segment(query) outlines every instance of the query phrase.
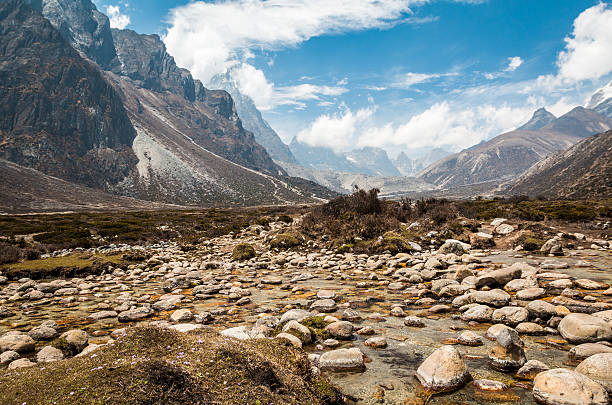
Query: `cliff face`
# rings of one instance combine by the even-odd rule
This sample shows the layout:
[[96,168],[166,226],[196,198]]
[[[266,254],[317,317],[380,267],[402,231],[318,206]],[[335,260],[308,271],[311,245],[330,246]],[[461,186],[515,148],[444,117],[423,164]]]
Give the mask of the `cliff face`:
[[92,187],[108,190],[135,170],[136,157],[130,147],[136,135],[121,101],[111,85],[107,83],[95,66],[81,58],[47,20],[34,11],[21,0],[8,0],[0,3],[0,99],[0,157],[45,173]]

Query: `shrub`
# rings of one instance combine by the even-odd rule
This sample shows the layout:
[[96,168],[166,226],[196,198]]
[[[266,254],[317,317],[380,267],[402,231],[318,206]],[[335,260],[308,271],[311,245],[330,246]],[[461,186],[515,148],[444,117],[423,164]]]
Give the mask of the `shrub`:
[[20,258],[20,249],[14,246],[5,244],[0,244],[0,264],[5,264],[18,262]]
[[275,236],[269,243],[271,248],[282,249],[287,249],[292,248],[298,246],[302,244],[302,239],[300,236],[293,233],[283,233]]
[[280,215],[277,219],[278,221],[283,222],[289,224],[290,224],[293,222],[293,218],[288,215],[284,214],[282,215]]
[[247,243],[242,243],[235,246],[232,253],[232,260],[241,261],[248,260],[255,257],[256,255],[255,249],[251,245]]
[[374,244],[374,248],[380,253],[387,251],[394,255],[398,253],[408,253],[413,250],[410,244],[405,238],[394,232],[388,232],[383,235],[381,239]]

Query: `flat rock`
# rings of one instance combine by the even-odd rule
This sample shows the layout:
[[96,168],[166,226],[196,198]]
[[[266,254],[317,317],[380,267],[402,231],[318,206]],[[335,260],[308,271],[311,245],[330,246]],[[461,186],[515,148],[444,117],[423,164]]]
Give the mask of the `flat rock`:
[[538,402],[549,405],[604,405],[608,404],[608,395],[605,389],[601,385],[580,373],[562,368],[558,368],[539,373],[535,378],[532,392],[534,397]]
[[612,326],[600,318],[591,315],[580,313],[571,313],[563,318],[558,327],[558,329],[563,338],[572,343],[586,343],[612,339]]
[[351,348],[347,349],[337,349],[323,353],[319,359],[319,367],[321,370],[342,371],[352,371],[363,370],[365,369],[363,353],[357,348]]
[[604,344],[598,343],[585,343],[574,347],[569,350],[569,356],[577,360],[582,360],[587,358],[596,354],[605,353],[612,353],[612,347]]

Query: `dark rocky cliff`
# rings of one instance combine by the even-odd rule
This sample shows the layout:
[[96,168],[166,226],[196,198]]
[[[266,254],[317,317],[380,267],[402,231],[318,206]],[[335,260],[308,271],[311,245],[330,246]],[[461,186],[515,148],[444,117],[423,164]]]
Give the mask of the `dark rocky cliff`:
[[121,181],[134,170],[136,158],[131,148],[135,133],[120,98],[94,65],[81,58],[50,23],[21,0],[0,1],[0,99],[0,157],[45,173],[92,187],[106,189]]

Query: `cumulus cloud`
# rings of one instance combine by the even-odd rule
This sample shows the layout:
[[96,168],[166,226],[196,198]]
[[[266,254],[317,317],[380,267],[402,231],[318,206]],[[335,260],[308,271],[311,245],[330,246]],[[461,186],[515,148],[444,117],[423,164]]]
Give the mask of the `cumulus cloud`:
[[517,56],[508,58],[508,67],[504,70],[508,72],[512,72],[514,71],[523,64],[523,60],[520,57]]
[[106,7],[106,13],[109,18],[111,28],[123,29],[130,24],[130,16],[121,13],[119,6],[110,5]]
[[322,146],[331,148],[337,152],[345,150],[353,144],[357,132],[362,125],[371,117],[375,110],[374,108],[369,108],[361,109],[354,113],[349,109],[342,105],[344,111],[333,115],[329,114],[319,116],[309,127],[299,132],[296,137],[299,142],[312,146]]
[[603,2],[582,12],[575,20],[572,34],[565,39],[566,49],[560,53],[557,62],[560,78],[575,81],[598,79],[612,71],[612,8]]
[[262,71],[246,63],[243,63],[231,71],[231,76],[242,93],[250,97],[260,110],[270,110],[282,105],[293,105],[302,108],[306,106],[303,102],[313,100],[318,101],[323,96],[338,96],[349,90],[340,86],[324,86],[309,84],[306,83],[293,86],[276,86],[268,81]]
[[388,28],[400,23],[411,16],[411,5],[425,3],[426,0],[230,0],[210,2],[197,1],[172,10],[169,21],[171,26],[164,39],[166,45],[175,58],[178,64],[191,70],[197,77],[205,82],[217,74],[234,65],[244,51],[249,49],[268,50],[277,50],[288,47],[294,47],[311,38],[325,34],[332,34],[376,28]]

